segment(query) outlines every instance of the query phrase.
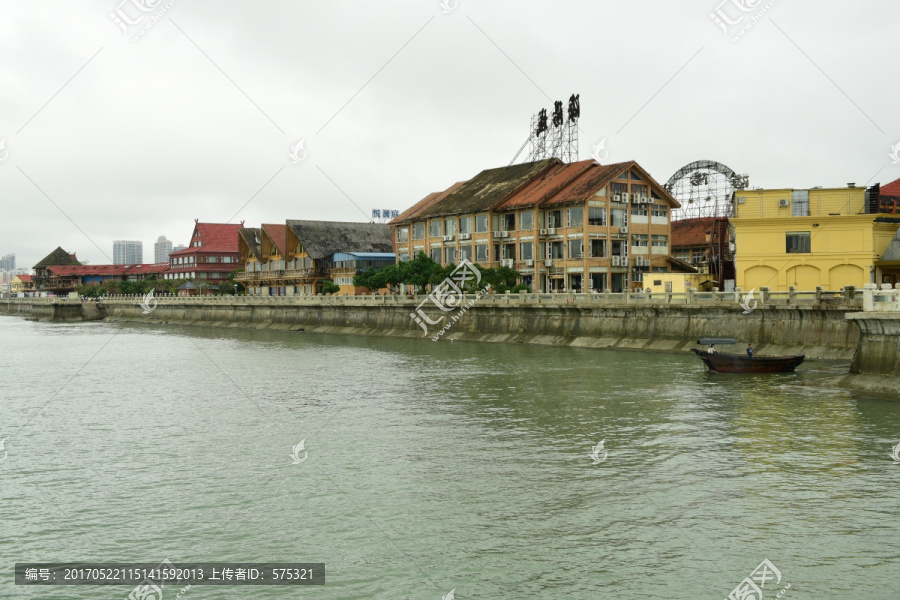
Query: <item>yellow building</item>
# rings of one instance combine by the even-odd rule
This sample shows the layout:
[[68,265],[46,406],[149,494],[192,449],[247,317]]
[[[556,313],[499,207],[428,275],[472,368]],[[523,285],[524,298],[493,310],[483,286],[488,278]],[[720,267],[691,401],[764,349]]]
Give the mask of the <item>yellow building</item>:
[[778,189],[740,190],[736,192],[736,217],[730,221],[735,233],[736,285],[744,289],[767,287],[774,291],[786,291],[791,287],[801,290],[813,290],[818,286],[831,290],[877,282],[896,277],[898,267],[880,264],[880,259],[900,226],[900,216],[881,212],[878,187],[868,189],[850,184],[846,188]]
[[34,283],[31,275],[26,275],[18,275],[13,278],[10,283],[10,293],[15,294],[30,292],[34,292],[35,290]]

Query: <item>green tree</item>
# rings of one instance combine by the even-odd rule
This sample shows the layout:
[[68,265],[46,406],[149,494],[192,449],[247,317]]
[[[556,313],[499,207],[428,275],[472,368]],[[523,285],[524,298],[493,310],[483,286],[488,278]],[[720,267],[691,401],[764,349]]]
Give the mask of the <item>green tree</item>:
[[340,287],[334,283],[330,280],[325,280],[322,285],[322,294],[328,295],[336,293],[340,291]]

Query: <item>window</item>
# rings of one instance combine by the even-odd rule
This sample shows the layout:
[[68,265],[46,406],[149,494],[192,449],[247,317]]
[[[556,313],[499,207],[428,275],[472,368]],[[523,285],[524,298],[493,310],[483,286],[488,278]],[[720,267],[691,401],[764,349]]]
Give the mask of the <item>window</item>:
[[456,259],[457,253],[455,247],[446,247],[445,250],[445,261],[448,265],[452,264],[456,264]]
[[569,208],[567,211],[567,226],[572,227],[579,227],[583,226],[584,211],[583,207],[578,207],[576,208]]
[[398,229],[398,243],[404,243],[409,241],[409,231],[408,227],[402,227]]
[[236,258],[231,256],[224,256],[226,257],[222,257],[222,262],[225,263],[233,263],[237,262]]
[[583,241],[580,239],[576,239],[574,240],[569,240],[568,245],[568,255],[570,259],[576,259],[583,258]]
[[652,207],[652,211],[651,215],[654,217],[667,217],[668,212],[668,208],[666,206],[654,205]]
[[590,242],[590,257],[596,257],[601,258],[606,256],[606,240],[591,239]]
[[435,262],[439,264],[441,264],[441,249],[439,248],[432,248],[431,251],[431,259]]
[[459,257],[460,261],[465,260],[472,261],[473,255],[472,250],[473,250],[471,245],[466,245],[460,247]]
[[413,240],[420,240],[424,239],[425,225],[424,221],[413,225]]
[[505,214],[501,215],[501,231],[516,231],[516,224],[515,213],[512,214]]
[[444,220],[444,234],[448,236],[456,234],[456,228],[457,224],[455,218],[449,218]]
[[606,226],[606,217],[607,213],[605,207],[590,207],[588,210],[588,219],[589,225],[598,226]]
[[553,228],[562,227],[562,210],[556,210],[552,211],[547,211],[547,220],[548,228]]
[[651,235],[651,241],[654,253],[661,254],[668,254],[668,236],[664,235]]
[[810,253],[810,232],[786,232],[786,253]]
[[[488,245],[476,245],[475,249],[476,251],[476,262],[480,263],[489,262],[488,251]],[[485,220],[486,222],[486,215]]]
[[521,260],[534,260],[534,246],[533,242],[525,242],[520,244],[520,256]]
[[611,184],[611,191],[614,195],[617,194],[626,193],[628,190],[627,184],[615,182]]
[[809,190],[794,190],[792,193],[792,216],[810,216],[809,199]]
[[441,221],[436,219],[429,222],[429,237],[439,237],[442,235],[441,230]]
[[516,256],[515,255],[515,244],[504,244],[502,247],[502,252],[501,259],[511,259],[515,260]]
[[628,173],[627,171],[623,171],[618,177],[617,175],[617,179],[623,179],[627,180],[628,178]]
[[530,211],[519,214],[519,221],[521,230],[527,230],[534,229],[534,213]]
[[550,243],[548,247],[548,258],[555,259],[563,259],[563,246],[564,242],[560,241],[556,241]]
[[638,196],[647,196],[649,192],[649,187],[644,184],[632,184],[631,189],[632,189],[632,193]]
[[483,214],[481,215],[476,215],[475,220],[475,233],[483,233],[488,231],[488,214]]
[[631,243],[632,247],[648,247],[648,235],[636,234],[631,236]]
[[631,173],[631,179],[633,180],[642,181],[642,178],[638,175],[636,171],[632,170]]
[[627,226],[627,211],[624,209],[610,209],[610,215],[611,225],[614,227],[622,227]]
[[409,260],[409,255],[408,251],[399,251],[398,256],[399,262],[408,262]]
[[646,218],[648,215],[648,210],[645,208],[633,208],[632,211],[632,216],[635,217],[642,217]]
[[459,220],[459,233],[472,233],[472,223],[473,219],[470,215],[469,217],[461,217]]

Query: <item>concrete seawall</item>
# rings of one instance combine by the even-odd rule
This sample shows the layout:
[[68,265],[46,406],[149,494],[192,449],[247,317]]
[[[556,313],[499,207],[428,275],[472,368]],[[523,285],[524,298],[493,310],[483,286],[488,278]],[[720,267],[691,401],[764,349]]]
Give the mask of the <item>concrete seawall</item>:
[[[656,306],[596,304],[589,302],[567,304],[511,303],[500,298],[477,302],[442,336],[442,340],[510,342],[673,351],[693,347],[699,337],[724,336],[737,338],[741,342],[752,341],[760,354],[804,353],[810,358],[851,360],[857,346],[860,330],[844,318],[846,311],[835,307],[783,306],[761,307],[748,315],[735,305],[701,306],[670,305]],[[181,300],[173,298],[160,301],[153,313],[145,315],[137,302],[116,302],[103,304],[108,320],[144,322],[166,322],[203,326],[270,328],[316,332],[398,336],[422,338],[435,335],[441,325],[433,326],[426,336],[410,317],[418,302],[404,300],[381,304],[283,302],[263,303]]]
[[[549,301],[534,297],[530,300],[514,296],[487,296],[476,301],[443,336],[443,340],[546,344],[550,345],[676,351],[693,347],[699,337],[734,337],[741,343],[751,341],[760,354],[805,354],[812,359],[852,359],[857,347],[860,329],[844,315],[857,307],[846,306],[769,304],[746,314],[731,301],[697,305],[621,302],[560,296]],[[19,299],[0,305],[0,312],[45,320],[110,320],[202,326],[267,328],[315,332],[424,338],[435,335],[446,321],[430,328],[427,336],[410,316],[421,300],[397,298],[373,299],[362,302],[330,297],[293,299],[269,298],[205,298],[161,298],[151,314],[144,314],[139,299],[118,298],[100,303]],[[433,319],[438,311],[432,308],[429,313]]]

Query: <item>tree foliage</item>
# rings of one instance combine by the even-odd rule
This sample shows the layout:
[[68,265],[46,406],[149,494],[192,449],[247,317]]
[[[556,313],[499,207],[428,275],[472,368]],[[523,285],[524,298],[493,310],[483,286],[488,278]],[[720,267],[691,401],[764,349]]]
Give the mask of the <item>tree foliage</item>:
[[[380,269],[369,269],[354,276],[354,285],[365,288],[374,293],[378,290],[390,286],[401,284],[413,286],[419,294],[424,292],[427,286],[436,286],[443,282],[456,269],[455,265],[442,266],[423,253],[419,253],[413,260],[403,262]],[[467,282],[464,291],[470,293],[477,292],[490,283],[492,291],[502,293],[512,288],[520,277],[520,272],[507,267],[486,268],[475,263],[474,267],[481,273],[481,280],[477,284],[473,281]]]

